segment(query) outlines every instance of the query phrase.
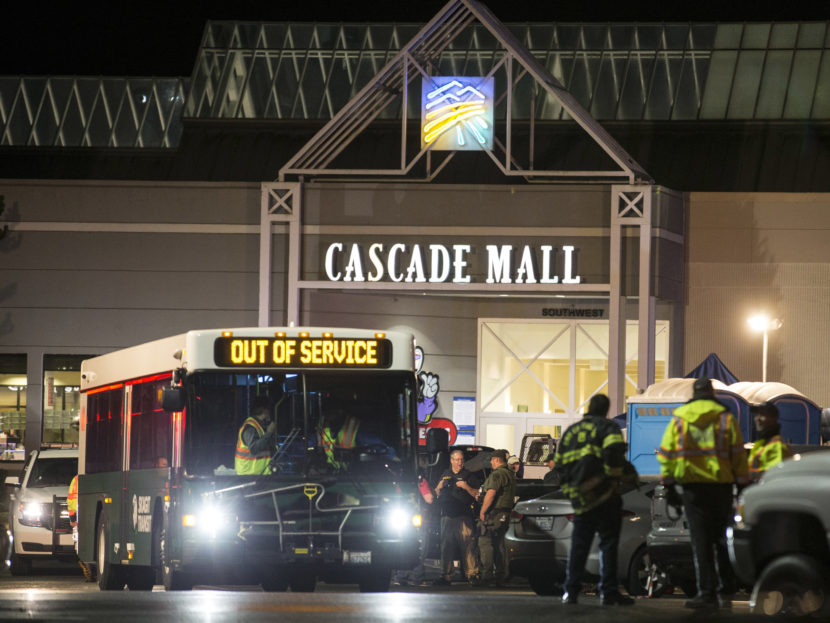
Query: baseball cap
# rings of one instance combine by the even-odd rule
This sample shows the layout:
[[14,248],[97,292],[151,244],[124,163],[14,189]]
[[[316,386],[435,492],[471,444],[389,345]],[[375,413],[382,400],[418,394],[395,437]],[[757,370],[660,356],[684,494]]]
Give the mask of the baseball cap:
[[774,417],[779,417],[779,413],[778,409],[776,405],[770,402],[766,402],[756,405],[751,405],[749,410],[753,413]]
[[517,456],[513,455],[508,458],[507,463],[509,465],[511,465],[519,463],[519,459]]
[[507,450],[502,449],[498,449],[491,452],[491,458],[497,458],[505,462],[506,462],[508,458],[508,454]]

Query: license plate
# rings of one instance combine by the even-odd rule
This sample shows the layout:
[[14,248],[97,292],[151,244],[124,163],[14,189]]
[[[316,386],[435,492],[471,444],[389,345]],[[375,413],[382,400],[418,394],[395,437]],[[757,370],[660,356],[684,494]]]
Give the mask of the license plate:
[[343,551],[343,563],[346,564],[367,565],[371,565],[371,551],[359,552],[361,551]]
[[533,518],[533,522],[539,530],[550,531],[553,526],[553,517],[537,517]]

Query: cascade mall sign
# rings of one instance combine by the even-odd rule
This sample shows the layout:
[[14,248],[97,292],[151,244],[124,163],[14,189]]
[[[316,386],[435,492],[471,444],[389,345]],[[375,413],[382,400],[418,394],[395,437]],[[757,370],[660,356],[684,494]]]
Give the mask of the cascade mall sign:
[[475,282],[471,273],[471,255],[484,258],[484,265],[479,266],[481,276],[486,275],[485,283],[516,284],[579,284],[581,277],[574,274],[576,250],[573,245],[563,245],[559,248],[549,245],[541,245],[537,248],[531,245],[485,245],[483,255],[468,244],[410,244],[396,243],[387,245],[379,242],[369,244],[333,242],[325,249],[324,270],[328,281],[359,282],[445,283],[468,284]]

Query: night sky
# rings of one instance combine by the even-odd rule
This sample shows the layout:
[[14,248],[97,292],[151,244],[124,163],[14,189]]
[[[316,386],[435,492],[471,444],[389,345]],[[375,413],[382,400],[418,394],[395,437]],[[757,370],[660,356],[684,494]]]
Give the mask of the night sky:
[[[120,1],[70,1],[20,0],[12,5],[8,1],[0,10],[3,27],[0,37],[0,75],[104,75],[127,76],[189,76],[192,70],[205,22],[211,19],[250,21],[400,21],[424,23],[447,2],[431,0],[407,3],[396,0],[273,0],[269,1],[237,0],[231,2],[214,0]],[[698,0],[693,2],[677,0],[569,0],[484,0],[502,21],[591,21],[608,22],[631,21],[757,21],[830,20],[830,3],[826,0]]]

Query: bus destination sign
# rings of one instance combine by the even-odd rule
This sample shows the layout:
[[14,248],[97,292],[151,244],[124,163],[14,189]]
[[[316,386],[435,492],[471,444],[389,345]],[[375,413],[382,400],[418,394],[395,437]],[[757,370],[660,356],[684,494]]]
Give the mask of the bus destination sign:
[[392,363],[392,345],[388,339],[363,338],[335,338],[331,337],[311,338],[298,338],[288,337],[274,338],[252,337],[234,337],[217,337],[214,346],[214,360],[217,366],[226,367],[329,368],[334,369],[365,368],[388,368]]

